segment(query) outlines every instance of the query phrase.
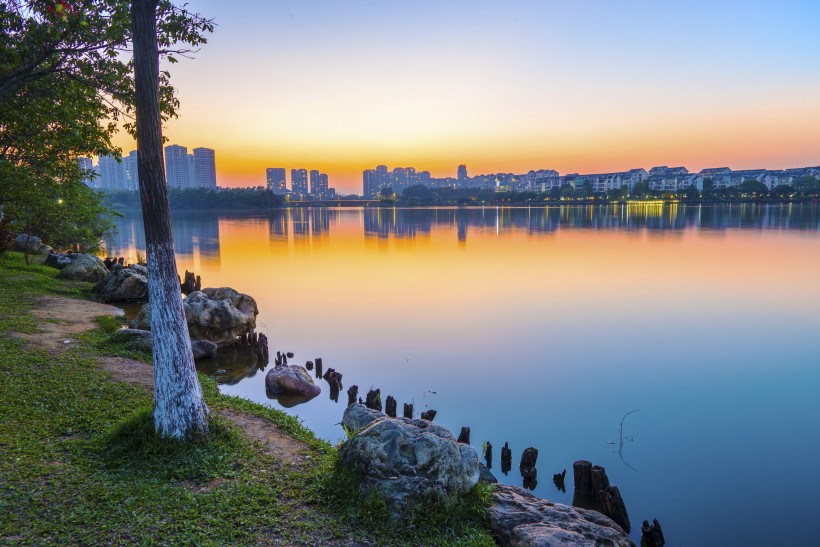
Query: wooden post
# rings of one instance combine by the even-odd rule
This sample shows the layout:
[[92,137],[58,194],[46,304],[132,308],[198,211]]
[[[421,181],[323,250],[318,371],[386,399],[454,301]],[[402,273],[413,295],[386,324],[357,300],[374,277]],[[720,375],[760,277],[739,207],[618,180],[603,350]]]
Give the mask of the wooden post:
[[308,371],[313,370],[313,365],[314,367],[313,361],[307,361],[305,366]]
[[424,411],[421,414],[421,419],[433,422],[434,419],[438,411],[431,409],[430,410]]
[[665,544],[665,538],[660,525],[657,519],[654,519],[652,526],[644,519],[642,526],[641,547],[663,547]]
[[411,419],[413,419],[414,410],[414,406],[411,402],[410,404],[406,403],[405,402],[403,409],[403,414],[404,418]]
[[536,464],[538,456],[538,450],[533,447],[529,447],[524,450],[522,454],[520,463],[519,468],[521,469],[532,468],[536,467]]
[[356,401],[358,393],[358,387],[357,385],[353,385],[347,390],[348,398],[348,406],[354,404]]
[[382,406],[380,394],[380,388],[375,390],[370,390],[366,397],[366,407],[375,410],[382,411]]
[[316,359],[315,364],[315,374],[316,378],[321,378],[323,377],[322,370],[322,363],[321,359]]
[[385,413],[390,417],[395,418],[397,415],[397,401],[390,395],[388,395],[385,402]]
[[487,442],[485,447],[484,454],[484,458],[486,463],[486,467],[491,470],[492,466],[492,444],[489,442]]
[[470,445],[470,427],[463,426],[458,437],[457,442],[458,442]]

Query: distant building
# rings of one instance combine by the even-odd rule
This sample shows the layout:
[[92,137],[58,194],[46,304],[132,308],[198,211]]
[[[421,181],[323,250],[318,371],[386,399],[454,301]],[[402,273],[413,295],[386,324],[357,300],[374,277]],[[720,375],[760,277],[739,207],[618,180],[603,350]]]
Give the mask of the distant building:
[[189,184],[187,148],[179,145],[170,145],[165,147],[166,178],[168,187],[173,188],[186,188]]
[[457,173],[457,179],[460,187],[467,187],[468,178],[467,167],[463,164],[458,166]]
[[215,189],[217,185],[216,179],[215,162],[215,151],[212,149],[200,147],[193,150],[193,156],[195,179],[195,186],[199,188],[204,188]]
[[266,175],[267,189],[272,192],[277,193],[287,193],[286,182],[286,172],[285,168],[266,168]]
[[313,169],[315,170],[310,170],[309,174],[310,182],[309,193],[314,196],[318,195],[317,188],[319,181],[320,171]]
[[93,161],[91,158],[83,157],[78,157],[77,160],[78,165],[82,173],[81,174],[82,178],[81,179],[83,183],[90,187],[94,184],[94,179],[93,175],[94,171]]
[[134,150],[129,153],[129,155],[123,158],[123,162],[125,171],[126,183],[126,190],[135,191],[139,189],[138,164],[138,152]]
[[328,174],[320,173],[317,178],[315,183],[311,181],[311,192],[316,198],[324,199],[328,197]]
[[105,155],[99,156],[98,166],[99,176],[96,180],[95,188],[103,190],[122,190],[126,189],[126,182],[125,167],[122,161],[115,156]]
[[193,154],[186,154],[186,171],[187,179],[186,188],[196,188],[196,179],[195,166]]
[[363,171],[363,197],[366,199],[372,199],[376,198],[378,194],[377,171],[373,169],[368,169]]
[[291,190],[293,194],[304,196],[308,195],[308,173],[306,169],[291,169]]

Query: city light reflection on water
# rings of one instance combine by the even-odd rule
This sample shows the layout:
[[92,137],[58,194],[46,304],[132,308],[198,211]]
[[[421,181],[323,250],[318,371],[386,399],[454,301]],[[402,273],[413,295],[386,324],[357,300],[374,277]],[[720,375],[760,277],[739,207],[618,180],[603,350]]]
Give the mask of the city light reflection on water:
[[[186,215],[173,218],[179,269],[195,270],[206,286],[230,286],[255,297],[259,305],[258,324],[276,350],[294,351],[298,363],[320,356],[363,393],[373,386],[420,410],[436,408],[436,421],[455,432],[469,424],[474,447],[488,440],[497,448],[509,441],[515,463],[526,446],[539,448],[537,494],[562,503],[572,502],[571,478],[564,494],[548,478],[582,458],[604,466],[624,497],[635,530],[643,519],[659,518],[671,545],[737,545],[811,544],[807,525],[814,513],[813,493],[820,481],[815,461],[820,457],[818,339],[820,324],[820,211],[817,204],[703,206],[629,204],[593,207],[394,209],[290,209],[262,215]],[[202,367],[221,381],[224,392],[275,405],[264,393],[264,370],[232,353]],[[324,438],[336,441],[345,435],[338,424],[344,406],[328,400],[327,382],[319,381],[325,392],[311,402],[288,409]],[[125,217],[107,247],[110,255],[132,257],[142,249],[142,220]],[[613,449],[622,415],[638,408],[624,423],[629,438],[620,457]],[[516,468],[506,476],[493,468],[501,481],[520,485]]]

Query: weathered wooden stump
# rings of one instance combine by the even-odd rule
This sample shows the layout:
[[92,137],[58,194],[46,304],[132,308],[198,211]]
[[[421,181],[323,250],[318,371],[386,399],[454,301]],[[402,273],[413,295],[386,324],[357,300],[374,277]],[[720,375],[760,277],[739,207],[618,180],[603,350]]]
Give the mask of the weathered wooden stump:
[[438,411],[431,409],[430,410],[424,411],[421,414],[421,419],[433,422],[434,419]]
[[502,472],[506,475],[511,469],[511,462],[512,454],[507,441],[501,449],[501,468]]
[[641,547],[663,547],[665,544],[665,538],[660,525],[657,519],[654,519],[652,526],[644,519],[642,526]]
[[306,365],[305,366],[308,371],[313,370],[313,365],[314,367],[313,361],[306,361]]
[[292,352],[287,352],[286,354],[287,358],[294,358],[294,353]]
[[390,395],[388,395],[385,401],[385,413],[390,417],[395,418],[397,415],[397,401]]
[[275,366],[278,367],[282,365],[282,357],[281,352],[277,351],[275,361]]
[[322,378],[323,376],[322,367],[322,363],[320,359],[315,360],[315,374],[316,378]]
[[589,461],[582,460],[574,462],[573,467],[575,483],[575,493],[573,499],[573,505],[579,507],[598,511],[609,517],[619,525],[628,534],[631,530],[631,526],[626,508],[618,488],[610,485],[605,469],[600,466],[593,466]]
[[413,419],[414,410],[414,406],[411,402],[410,404],[406,403],[405,403],[403,407],[403,417],[409,419]]
[[196,277],[194,273],[186,270],[184,276],[183,280],[181,284],[181,292],[186,295],[187,295],[197,290],[196,285]]
[[492,468],[492,445],[490,442],[486,442],[484,449],[484,454],[483,454],[487,468],[490,469]]
[[457,442],[458,442],[470,445],[470,431],[471,433],[470,427],[463,426],[458,437]]
[[357,399],[358,391],[358,387],[357,385],[353,385],[347,390],[348,398],[348,406],[355,403]]
[[562,492],[566,492],[565,484],[566,468],[561,473],[557,473],[553,475],[553,481],[558,490]]
[[382,411],[382,406],[380,394],[380,388],[375,390],[370,390],[366,396],[366,407],[375,410]]
[[538,456],[538,450],[533,447],[529,447],[524,450],[522,454],[519,467],[523,469],[536,467],[536,464]]

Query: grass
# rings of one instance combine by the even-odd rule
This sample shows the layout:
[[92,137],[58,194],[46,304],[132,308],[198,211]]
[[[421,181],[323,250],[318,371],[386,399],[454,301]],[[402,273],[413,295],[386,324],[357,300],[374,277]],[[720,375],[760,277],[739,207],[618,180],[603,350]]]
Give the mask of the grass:
[[12,253],[0,259],[0,424],[0,545],[87,544],[145,544],[250,545],[268,544],[307,545],[358,542],[379,545],[493,545],[483,523],[489,489],[482,484],[463,500],[451,505],[441,500],[427,500],[411,506],[401,520],[392,520],[383,499],[359,492],[357,477],[338,466],[336,448],[317,438],[296,419],[284,413],[242,399],[221,395],[214,380],[199,375],[207,403],[212,410],[223,408],[263,417],[308,446],[309,465],[293,465],[275,459],[263,446],[249,440],[231,422],[215,417],[208,441],[196,443],[175,442],[156,437],[151,420],[152,395],[141,387],[113,381],[99,369],[95,359],[103,355],[118,355],[150,361],[150,356],[116,335],[122,321],[108,317],[97,319],[98,328],[78,336],[79,346],[54,355],[24,346],[23,342],[8,335],[13,332],[36,333],[37,324],[29,313],[34,297],[47,293],[79,298],[87,295],[85,285],[70,286],[54,278],[57,271],[37,265],[25,266],[21,256]]

